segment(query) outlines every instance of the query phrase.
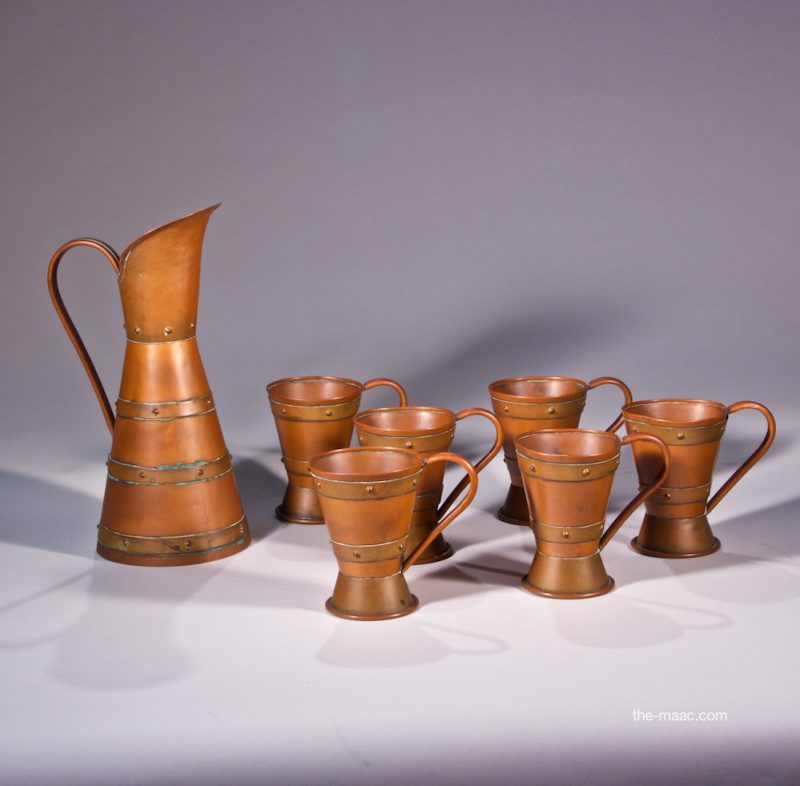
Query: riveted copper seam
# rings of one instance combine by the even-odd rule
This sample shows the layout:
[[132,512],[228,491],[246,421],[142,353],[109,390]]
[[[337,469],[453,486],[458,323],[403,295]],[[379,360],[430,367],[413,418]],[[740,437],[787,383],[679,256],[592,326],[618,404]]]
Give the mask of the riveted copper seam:
[[340,403],[335,403],[317,405],[313,404],[303,405],[282,403],[278,401],[271,401],[271,408],[274,415],[278,418],[289,421],[314,422],[336,421],[351,418],[355,415],[360,404],[360,390],[353,394],[356,399]]
[[108,479],[114,482],[120,482],[135,485],[185,485],[198,482],[207,482],[226,475],[232,471],[231,455],[227,454],[209,461],[200,461],[189,464],[172,466],[146,467],[120,461],[109,456],[108,463],[109,470]]
[[[689,503],[704,502],[707,500],[710,490],[711,482],[700,485],[691,487],[670,487],[662,486],[657,493],[650,497],[650,504],[667,505],[677,505]],[[643,490],[649,487],[644,484],[639,484],[639,489]]]
[[497,403],[502,416],[513,419],[534,420],[550,420],[579,415],[584,408],[586,399],[585,395],[572,400],[562,401],[528,403],[516,402],[490,395],[491,400]]
[[413,473],[397,479],[373,480],[366,484],[360,481],[335,480],[317,477],[315,484],[319,496],[343,500],[356,500],[385,499],[414,492],[418,482],[418,478],[422,475],[422,468]]
[[544,480],[558,482],[571,482],[601,478],[613,474],[619,465],[620,455],[618,454],[611,458],[596,462],[566,463],[549,462],[540,459],[532,458],[526,454],[518,451],[518,463],[523,474]]
[[626,416],[625,420],[629,425],[629,433],[647,433],[658,437],[666,444],[672,446],[679,446],[703,444],[718,441],[724,433],[727,418],[723,415],[719,423],[696,426],[681,426],[658,425]]
[[201,395],[179,401],[141,402],[118,398],[116,403],[117,411],[117,417],[122,417],[134,420],[154,421],[165,421],[208,414],[215,411],[213,398],[210,391]]
[[244,538],[245,518],[241,517],[238,521],[218,529],[202,532],[189,533],[171,536],[140,536],[119,532],[108,527],[102,523],[98,526],[99,542],[106,548],[134,555],[146,555],[150,557],[161,557],[170,558],[179,553],[203,554],[240,543]]
[[605,519],[594,523],[579,526],[546,524],[536,521],[532,525],[537,541],[546,541],[554,543],[577,543],[593,541],[598,542],[603,532],[605,524]]
[[377,562],[401,557],[406,548],[407,536],[377,544],[368,544],[358,545],[341,543],[330,540],[335,556],[339,559],[349,562]]

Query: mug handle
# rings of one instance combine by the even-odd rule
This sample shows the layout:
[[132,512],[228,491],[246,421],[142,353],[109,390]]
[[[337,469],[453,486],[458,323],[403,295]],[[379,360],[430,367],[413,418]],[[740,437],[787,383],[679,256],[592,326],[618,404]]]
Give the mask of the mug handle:
[[[631,392],[627,385],[618,378],[610,377],[599,377],[588,383],[588,389],[592,389],[609,384],[614,385],[622,390],[624,397],[624,404],[629,404],[633,402],[633,397]],[[616,432],[623,423],[624,417],[621,412],[616,420],[605,430],[609,432]]]
[[664,463],[661,471],[654,481],[629,502],[603,534],[600,539],[599,550],[603,549],[633,512],[648,498],[659,489],[666,479],[671,469],[671,456],[668,446],[660,439],[652,435],[638,433],[625,436],[621,441],[621,446],[639,441],[651,442],[657,446],[662,454]]
[[407,396],[405,391],[399,383],[387,378],[375,378],[363,383],[363,387],[365,390],[381,386],[386,386],[392,388],[398,393],[399,399],[399,406],[403,407],[407,406]]
[[61,260],[70,249],[78,247],[87,247],[100,251],[105,257],[118,276],[120,272],[120,263],[119,256],[113,248],[102,241],[91,238],[78,238],[63,245],[56,250],[50,262],[47,275],[49,293],[57,314],[87,374],[102,411],[109,430],[113,433],[115,422],[115,415],[96,369],[72,319],[67,310],[59,290],[57,275]]
[[767,421],[767,433],[759,446],[739,467],[714,495],[707,505],[706,512],[712,511],[716,506],[767,451],[775,439],[776,433],[776,424],[774,416],[768,408],[758,402],[750,401],[740,401],[729,406],[727,411],[728,415],[744,409],[753,409],[759,411]]
[[[503,443],[503,436],[502,427],[496,416],[486,408],[469,408],[461,411],[455,416],[456,422],[472,416],[482,416],[491,422],[495,428],[496,432],[495,440],[490,449],[482,458],[473,465],[477,474],[499,453]],[[438,509],[437,516],[437,521],[447,512],[469,482],[469,475],[465,474]]]
[[427,536],[407,558],[402,567],[403,572],[413,565],[434,539],[468,507],[476,495],[478,486],[478,475],[472,464],[462,457],[454,453],[448,452],[442,452],[424,459],[423,465],[432,463],[450,461],[459,465],[466,471],[470,486],[465,496],[459,504],[436,525]]

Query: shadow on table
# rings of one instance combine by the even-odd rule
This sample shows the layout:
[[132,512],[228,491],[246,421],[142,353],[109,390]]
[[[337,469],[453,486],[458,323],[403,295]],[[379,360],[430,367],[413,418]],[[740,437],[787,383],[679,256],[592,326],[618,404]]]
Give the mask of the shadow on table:
[[463,631],[453,627],[424,621],[413,615],[400,619],[370,623],[358,621],[337,621],[331,635],[317,652],[317,660],[333,667],[349,669],[377,669],[411,667],[436,662],[452,656],[479,656],[494,655],[508,650],[508,644],[495,637]]

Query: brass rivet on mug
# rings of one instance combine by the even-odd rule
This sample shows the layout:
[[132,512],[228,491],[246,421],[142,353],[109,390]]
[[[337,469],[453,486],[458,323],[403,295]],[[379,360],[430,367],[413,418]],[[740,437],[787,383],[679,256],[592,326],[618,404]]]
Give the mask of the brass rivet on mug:
[[682,432],[680,432],[676,434],[676,438],[680,440],[682,440],[685,438],[685,434]]
[[154,415],[158,415],[160,413],[160,409],[158,407],[154,407],[152,410],[152,414]]
[[204,474],[204,470],[202,469],[198,469],[198,473],[197,471],[198,476],[202,476]]
[[129,543],[128,539],[123,539],[123,545],[127,547]]
[[588,468],[583,468],[582,471],[582,475],[584,476],[588,476],[590,473],[590,469]]
[[671,493],[667,492],[664,492],[663,496],[665,497],[663,498],[670,499],[671,497]]
[[332,411],[333,410],[326,410],[325,413],[326,416],[331,416],[333,414]]
[[410,449],[411,448],[413,447],[413,443],[410,441],[406,441],[405,443],[405,447]]
[[282,407],[281,410],[281,414],[286,414],[287,411],[285,407]]
[[320,482],[316,482],[316,486],[317,488],[321,488],[321,484]]
[[563,532],[562,530],[562,536],[564,539],[568,539],[570,535],[568,530],[564,530]]
[[140,334],[141,332],[141,328],[136,326],[134,331],[136,334]]
[[165,327],[164,329],[164,333],[165,335],[169,335],[172,334],[173,330],[173,328],[171,327]]
[[186,547],[187,549],[191,548],[192,543],[189,539],[187,542],[186,540]]
[[529,468],[531,472],[535,472],[536,470],[536,468],[534,464],[530,464],[529,467]]
[[551,406],[547,410],[549,414],[556,414],[556,410],[555,408]]
[[353,552],[354,557],[358,559],[359,558],[361,557],[361,553],[357,550]]
[[374,487],[372,486],[367,486],[366,491],[369,493],[374,493]]
[[139,477],[143,479],[144,478],[146,477],[146,473],[142,471],[142,472],[139,473]]
[[503,409],[503,411],[507,413],[509,412],[509,408],[508,406],[504,406]]

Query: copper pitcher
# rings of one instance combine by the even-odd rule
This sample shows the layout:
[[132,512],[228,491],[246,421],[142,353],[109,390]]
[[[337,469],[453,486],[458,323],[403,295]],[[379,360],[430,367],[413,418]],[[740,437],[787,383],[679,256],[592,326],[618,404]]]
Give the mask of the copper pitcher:
[[[112,436],[105,493],[98,533],[98,553],[109,560],[136,565],[163,566],[191,564],[219,559],[245,549],[251,538],[232,471],[231,459],[219,425],[215,404],[202,364],[195,335],[196,330],[202,243],[208,220],[216,205],[150,231],[128,246],[120,256],[103,241],[83,238],[66,243],[55,252],[48,270],[48,286],[56,311],[85,368]],[[61,297],[57,279],[58,266],[68,250],[78,247],[94,248],[105,257],[118,277],[127,340],[116,417],[94,366]]]
[[325,452],[348,447],[352,437],[354,417],[359,408],[363,391],[380,386],[389,386],[397,392],[401,406],[407,405],[407,396],[401,385],[391,379],[377,378],[363,383],[347,378],[319,376],[305,376],[277,380],[267,385],[267,393],[278,434],[288,481],[283,500],[275,512],[278,520],[304,524],[323,524],[322,510],[308,469],[310,459]]
[[[384,447],[354,447],[326,453],[310,460],[310,472],[318,493],[339,570],[333,593],[325,607],[336,616],[359,620],[377,620],[403,616],[415,610],[419,604],[417,597],[411,594],[404,574],[421,556],[433,540],[469,506],[477,491],[478,479],[476,471],[467,460],[455,454],[445,452],[423,457],[405,449]],[[409,530],[415,497],[427,465],[446,462],[459,464],[467,472],[469,487],[462,501],[443,518],[413,550],[408,547]]]
[[[649,498],[646,504],[646,512],[638,535],[630,544],[637,552],[650,556],[677,558],[697,557],[713,553],[720,547],[720,542],[712,533],[707,516],[739,481],[768,450],[775,438],[776,426],[773,415],[763,404],[745,400],[728,406],[715,401],[683,399],[662,399],[634,402],[623,407],[624,423],[629,434],[650,434],[659,437],[669,446],[672,457],[672,469],[659,493]],[[745,409],[755,409],[767,420],[767,432],[760,445],[719,489],[709,501],[713,471],[729,414]],[[656,472],[654,455],[646,443],[637,443],[633,450],[641,487],[649,487]]]
[[[517,437],[515,443],[525,491],[533,513],[531,520],[536,542],[536,551],[529,573],[522,583],[525,589],[535,594],[553,598],[586,598],[605,594],[613,588],[615,582],[606,572],[600,553],[637,507],[657,491],[666,478],[670,467],[670,455],[667,446],[657,437],[646,434],[633,434],[620,439],[616,434],[588,429],[544,430]],[[620,460],[620,447],[627,444],[646,445],[653,451],[653,482],[633,499],[606,529],[605,518],[614,475]]]
[[[479,473],[498,453],[502,445],[502,431],[500,423],[492,413],[482,408],[469,408],[456,413],[442,408],[418,406],[414,407],[396,407],[365,410],[355,416],[355,427],[360,445],[408,448],[423,456],[450,450],[455,435],[456,423],[472,416],[483,417],[491,422],[495,430],[493,443],[488,451],[473,467]],[[442,504],[445,463],[435,462],[426,465],[419,483],[411,521],[408,549],[414,550],[436,526],[466,486],[470,478],[466,474],[456,485]],[[439,533],[416,561],[421,564],[439,561],[447,558],[455,552]]]
[[[505,502],[496,514],[499,519],[508,523],[528,525],[530,514],[517,461],[514,440],[521,435],[543,429],[578,428],[588,391],[601,386],[610,384],[621,388],[625,402],[632,402],[632,393],[625,383],[615,377],[600,377],[587,383],[579,379],[564,377],[550,376],[546,377],[521,377],[498,380],[489,385],[489,393],[494,411],[502,425],[504,436],[504,460],[508,469],[511,481]],[[616,431],[622,423],[621,414],[606,431]]]

